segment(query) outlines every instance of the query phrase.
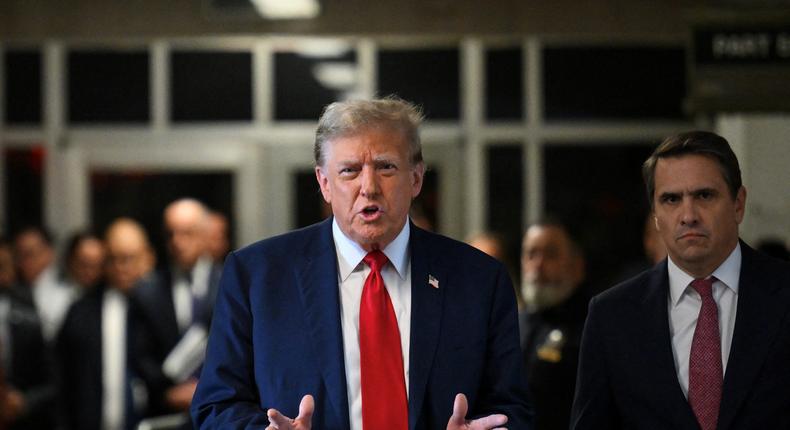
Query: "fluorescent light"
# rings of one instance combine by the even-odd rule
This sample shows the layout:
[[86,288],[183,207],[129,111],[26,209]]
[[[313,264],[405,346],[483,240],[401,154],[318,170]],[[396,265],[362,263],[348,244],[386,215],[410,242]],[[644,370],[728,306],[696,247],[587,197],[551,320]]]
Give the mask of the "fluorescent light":
[[306,19],[315,18],[320,13],[320,6],[317,0],[250,0],[260,15],[268,19]]

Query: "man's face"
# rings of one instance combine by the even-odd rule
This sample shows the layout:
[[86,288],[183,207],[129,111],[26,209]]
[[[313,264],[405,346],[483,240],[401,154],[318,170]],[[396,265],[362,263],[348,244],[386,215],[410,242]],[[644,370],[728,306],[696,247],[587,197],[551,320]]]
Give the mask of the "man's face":
[[101,241],[94,239],[87,239],[81,241],[77,248],[71,261],[69,269],[73,278],[80,286],[87,287],[91,287],[97,284],[101,277],[104,268],[105,252],[104,246]]
[[738,241],[738,226],[743,219],[746,195],[745,190],[742,186],[733,200],[717,162],[700,154],[658,159],[656,166],[655,175],[654,214],[657,228],[666,246],[669,255],[679,267],[694,277],[705,277],[714,271],[727,257],[735,247]]
[[122,291],[129,291],[150,269],[148,262],[151,257],[150,251],[144,239],[135,229],[118,228],[108,237],[107,248],[107,278],[110,285]]
[[361,131],[354,135],[336,138],[325,145],[325,165],[316,168],[316,174],[324,199],[331,205],[333,214],[344,234],[367,250],[384,248],[395,238],[405,224],[412,199],[418,195],[422,186],[424,169],[422,164],[412,165],[408,143],[401,133],[387,129],[374,128]]
[[555,226],[545,226],[537,225],[529,228],[522,243],[522,257],[521,261],[523,282],[522,295],[528,306],[540,309],[557,305],[566,299],[583,279],[584,273],[584,265],[583,260],[573,249],[569,239],[563,229]]
[[165,214],[165,226],[168,237],[168,249],[173,260],[181,270],[191,270],[201,256],[207,252],[207,246],[205,226],[205,215],[200,208],[191,204],[177,204],[176,206],[169,208]]
[[19,274],[23,282],[27,284],[32,284],[53,261],[54,257],[54,252],[41,235],[34,231],[29,231],[21,234],[15,241],[14,251]]

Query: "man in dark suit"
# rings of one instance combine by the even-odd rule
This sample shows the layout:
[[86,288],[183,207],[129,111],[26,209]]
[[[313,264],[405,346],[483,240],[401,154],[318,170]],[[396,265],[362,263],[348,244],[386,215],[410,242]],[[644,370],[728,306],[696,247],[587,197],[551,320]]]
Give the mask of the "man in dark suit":
[[316,176],[324,199],[331,205],[334,216],[319,224],[263,241],[230,254],[225,265],[205,363],[191,411],[199,428],[247,427],[341,429],[450,429],[531,428],[531,417],[519,348],[515,296],[504,265],[465,244],[416,228],[408,219],[409,206],[422,187],[424,169],[418,132],[421,116],[413,106],[399,99],[337,102],[327,107],[319,122],[315,147]]
[[55,386],[51,358],[42,336],[40,320],[33,305],[19,296],[17,290],[12,289],[15,279],[13,259],[10,244],[4,239],[0,239],[0,428],[9,429],[47,430],[55,427]]
[[167,359],[180,344],[194,338],[190,333],[205,337],[210,322],[219,281],[220,269],[214,262],[208,252],[207,239],[208,209],[199,201],[188,197],[171,202],[164,210],[163,222],[167,240],[168,262],[150,281],[135,290],[134,297],[147,332],[151,337],[143,348],[145,378],[154,389],[151,394],[152,408],[158,414],[181,413],[186,417],[198,380],[192,375],[183,378],[181,369],[166,366]]
[[738,227],[744,216],[746,192],[742,184],[737,160],[726,140],[710,132],[687,132],[667,138],[644,164],[643,173],[657,228],[669,254],[661,264],[595,297],[591,302],[582,342],[579,373],[572,419],[573,429],[735,429],[790,428],[790,265],[760,254],[738,239]]
[[68,313],[56,343],[63,422],[66,429],[83,430],[111,430],[134,429],[137,423],[147,412],[147,398],[140,368],[140,354],[136,347],[138,337],[145,338],[135,314],[132,292],[144,278],[149,268],[152,252],[145,232],[141,225],[130,219],[122,218],[112,222],[105,235],[107,248],[106,283],[96,287],[74,303]]

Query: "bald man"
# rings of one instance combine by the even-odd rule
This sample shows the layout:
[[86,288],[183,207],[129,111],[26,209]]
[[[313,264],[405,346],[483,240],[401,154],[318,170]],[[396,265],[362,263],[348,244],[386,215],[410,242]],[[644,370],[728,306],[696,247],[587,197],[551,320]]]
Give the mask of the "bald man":
[[75,303],[68,313],[56,345],[61,383],[60,387],[64,424],[67,429],[125,430],[134,428],[141,417],[147,413],[140,360],[142,356],[135,348],[137,336],[146,337],[138,321],[132,293],[141,283],[152,266],[153,255],[146,233],[140,224],[128,218],[120,218],[110,225],[105,234],[107,250],[106,283],[89,292]]
[[208,244],[208,227],[210,220],[210,212],[202,203],[194,199],[185,198],[174,201],[165,208],[163,220],[167,239],[168,263],[158,274],[157,281],[140,288],[136,294],[145,323],[151,327],[152,337],[151,352],[159,361],[159,373],[151,377],[158,387],[151,396],[158,413],[187,412],[198,381],[193,377],[184,379],[182,372],[172,367],[164,366],[165,362],[179,347],[183,347],[209,326],[221,269],[210,256]]

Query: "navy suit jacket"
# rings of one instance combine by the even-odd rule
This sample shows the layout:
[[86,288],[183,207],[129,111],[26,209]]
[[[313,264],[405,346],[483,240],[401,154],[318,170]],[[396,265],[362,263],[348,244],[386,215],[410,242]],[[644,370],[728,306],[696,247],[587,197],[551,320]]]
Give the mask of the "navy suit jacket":
[[[599,295],[591,301],[582,342],[579,372],[572,418],[572,429],[699,429],[695,417],[680,387],[675,367],[669,330],[668,303],[669,286],[667,264],[665,260],[654,268]],[[760,254],[741,242],[742,258],[735,326],[728,363],[725,373],[718,425],[719,430],[741,429],[790,428],[790,265]]]
[[[260,428],[267,425],[266,409],[275,407],[287,416],[296,417],[301,397],[312,393],[316,404],[312,429],[349,429],[349,414],[340,313],[337,261],[330,220],[258,243],[230,254],[226,261],[209,340],[207,357],[192,406],[193,419],[199,428]],[[455,394],[464,393],[469,397],[469,417],[500,413],[508,415],[510,429],[531,429],[531,412],[522,368],[514,291],[505,268],[495,260],[466,245],[412,226],[410,238],[412,293],[409,388],[409,429],[444,429],[451,414]],[[428,284],[429,274],[439,281],[439,289]]]

